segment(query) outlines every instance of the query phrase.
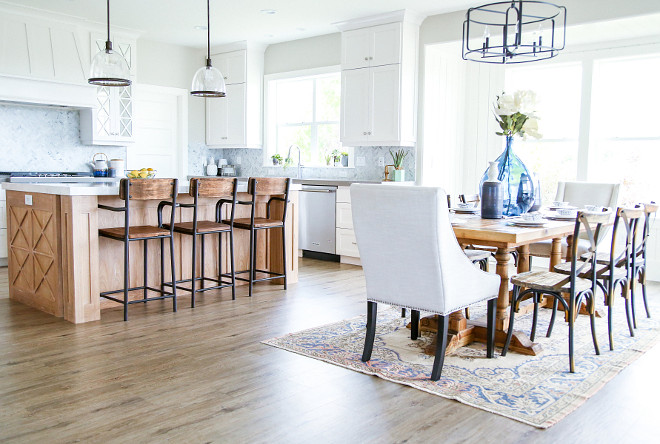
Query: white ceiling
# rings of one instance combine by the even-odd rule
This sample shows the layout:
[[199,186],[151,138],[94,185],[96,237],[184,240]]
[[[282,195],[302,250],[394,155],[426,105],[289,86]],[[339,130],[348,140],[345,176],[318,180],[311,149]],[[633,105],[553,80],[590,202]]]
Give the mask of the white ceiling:
[[[211,37],[213,45],[246,40],[269,44],[337,32],[333,23],[404,9],[408,9],[425,16],[467,9],[480,3],[473,0],[233,0],[211,0]],[[141,36],[147,39],[194,47],[204,47],[206,42],[205,30],[195,30],[195,26],[206,25],[206,0],[111,0],[111,24],[143,32]],[[4,0],[0,3],[7,3],[49,11],[82,18],[96,22],[105,23],[106,0]],[[269,15],[259,12],[266,9],[276,10],[275,14]]]

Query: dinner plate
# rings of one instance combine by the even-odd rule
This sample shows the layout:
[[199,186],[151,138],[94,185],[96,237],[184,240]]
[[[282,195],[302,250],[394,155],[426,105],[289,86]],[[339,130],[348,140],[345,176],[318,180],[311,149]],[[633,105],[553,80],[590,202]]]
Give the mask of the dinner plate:
[[573,221],[577,218],[577,213],[573,215],[568,215],[568,216],[556,214],[550,215],[546,215],[545,218],[550,220],[561,221]]
[[481,210],[478,208],[451,208],[451,210],[458,214],[475,214],[479,212]]
[[540,227],[544,227],[548,224],[546,220],[528,221],[521,219],[511,219],[513,220],[509,220],[510,224],[521,227],[532,227],[536,228]]
[[558,209],[568,209],[575,210],[579,208],[575,206],[562,206],[560,207],[551,205],[551,206],[548,207],[549,210],[554,211]]

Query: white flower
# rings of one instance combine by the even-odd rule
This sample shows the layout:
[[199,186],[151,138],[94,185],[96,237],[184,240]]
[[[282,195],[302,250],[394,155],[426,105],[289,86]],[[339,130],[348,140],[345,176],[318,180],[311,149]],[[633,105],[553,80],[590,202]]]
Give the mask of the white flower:
[[526,138],[528,135],[537,139],[539,139],[543,136],[539,132],[538,119],[534,118],[528,118],[523,125],[522,129],[523,133],[523,138]]
[[514,103],[516,108],[518,112],[528,115],[532,115],[536,110],[536,95],[534,91],[528,90],[522,90],[514,92]]
[[509,115],[513,114],[517,112],[517,108],[515,102],[515,98],[513,95],[503,94],[499,96],[496,102],[495,111],[497,115]]

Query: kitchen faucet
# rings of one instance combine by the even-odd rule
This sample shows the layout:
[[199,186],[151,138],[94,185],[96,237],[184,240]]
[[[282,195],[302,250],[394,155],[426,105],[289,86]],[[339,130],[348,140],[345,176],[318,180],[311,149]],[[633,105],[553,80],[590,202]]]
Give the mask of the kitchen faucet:
[[295,144],[293,144],[289,146],[287,157],[287,160],[291,159],[290,154],[291,154],[291,150],[293,147],[297,148],[298,152],[297,176],[297,179],[302,179],[302,175],[301,154],[301,150],[299,146]]

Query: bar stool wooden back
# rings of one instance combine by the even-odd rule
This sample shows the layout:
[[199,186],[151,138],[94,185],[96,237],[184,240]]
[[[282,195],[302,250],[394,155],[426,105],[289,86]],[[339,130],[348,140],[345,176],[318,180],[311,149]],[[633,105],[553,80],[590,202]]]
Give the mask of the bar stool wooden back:
[[[251,231],[249,244],[250,252],[249,269],[235,273],[238,274],[248,273],[248,278],[235,277],[239,280],[249,282],[249,296],[252,296],[253,283],[282,278],[285,291],[287,288],[286,243],[285,239],[286,233],[285,223],[287,214],[291,178],[279,178],[250,178],[248,182],[248,192],[251,196],[251,201],[237,201],[238,205],[251,205],[251,213],[250,218],[241,218],[230,221],[224,219],[223,223],[231,223],[232,227]],[[281,273],[270,270],[263,270],[257,269],[257,258],[258,232],[272,229],[281,229],[282,247],[282,258],[283,272]],[[270,196],[266,205],[266,217],[256,216],[259,196]],[[281,218],[271,217],[272,210],[271,206],[273,202],[282,202],[283,206]],[[265,274],[265,277],[257,278],[257,273]]]
[[[179,203],[179,207],[193,209],[193,222],[180,222],[174,224],[174,232],[192,237],[191,272],[191,278],[165,284],[171,286],[191,292],[191,307],[195,308],[195,299],[196,293],[222,288],[231,287],[233,300],[235,297],[234,240],[232,226],[234,219],[237,190],[237,178],[194,178],[190,180],[190,189],[189,193],[193,200],[192,204]],[[205,276],[205,237],[210,234],[218,234],[218,275],[217,279]],[[200,220],[200,198],[216,199],[213,220]],[[223,272],[222,261],[223,244],[222,239],[223,234],[227,234],[230,248],[230,253],[227,261],[229,272]],[[197,276],[197,240],[199,236],[201,246],[200,265],[200,277]],[[226,204],[230,205],[228,223],[222,223],[222,207]],[[178,284],[190,282],[190,288],[179,286]],[[216,284],[209,287],[205,285],[207,280]],[[201,285],[196,288],[197,281]],[[163,225],[169,229],[168,224]]]
[[[169,298],[173,298],[173,311],[176,311],[176,291],[174,287],[171,292],[165,292],[162,283],[164,279],[164,255],[163,248],[165,239],[169,239],[170,245],[170,263],[172,276],[176,275],[172,226],[175,216],[176,201],[178,190],[178,179],[160,178],[158,179],[122,179],[120,183],[119,197],[125,202],[124,207],[115,207],[99,204],[99,209],[117,212],[124,212],[124,227],[104,228],[99,230],[99,236],[123,242],[124,246],[124,285],[122,289],[108,291],[100,293],[100,296],[114,301],[123,304],[124,316],[124,322],[128,320],[128,304],[145,303],[149,301]],[[164,228],[162,222],[163,201],[158,208],[158,225],[152,225],[130,226],[130,219],[131,201],[157,200],[168,199],[165,203],[172,208],[170,216],[170,228]],[[156,288],[148,286],[148,240],[161,239],[161,288]],[[129,269],[130,253],[129,244],[134,241],[143,241],[143,286],[129,287]],[[129,291],[143,290],[143,299],[129,300]],[[148,291],[159,293],[159,297],[148,297]],[[110,295],[118,293],[123,293],[123,300]]]

